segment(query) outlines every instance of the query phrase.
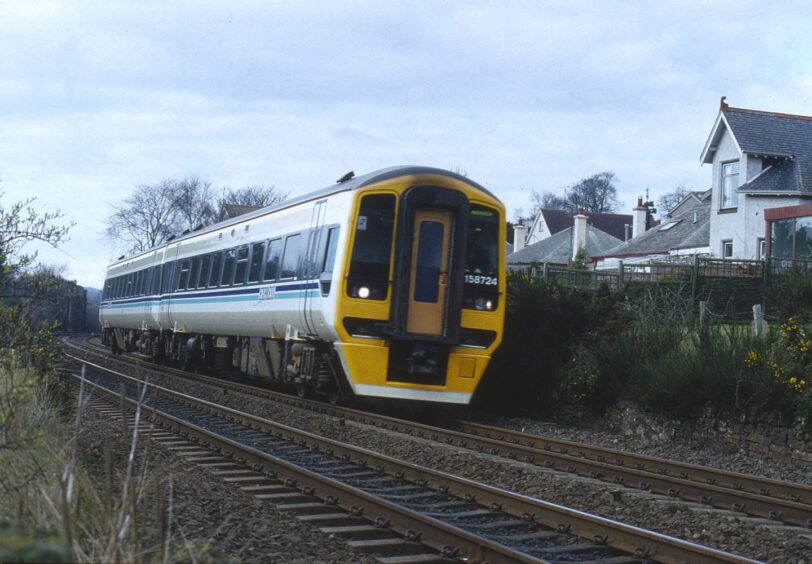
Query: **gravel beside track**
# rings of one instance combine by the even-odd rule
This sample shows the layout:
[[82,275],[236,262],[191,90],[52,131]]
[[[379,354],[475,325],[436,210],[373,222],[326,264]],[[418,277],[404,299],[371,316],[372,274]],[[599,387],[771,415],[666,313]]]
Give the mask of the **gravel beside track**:
[[[173,492],[172,504],[173,528],[180,528],[185,536],[199,546],[206,541],[212,548],[210,554],[215,561],[328,563],[349,562],[372,563],[377,560],[351,550],[342,540],[330,538],[314,527],[300,521],[290,514],[279,511],[272,504],[259,501],[253,496],[243,492],[236,486],[223,483],[220,479],[154,442],[145,439],[138,451],[137,463],[142,465],[146,451],[151,476],[156,472],[165,480],[171,477]],[[123,473],[130,447],[130,439],[122,436],[110,419],[89,408],[84,411],[77,451],[81,461],[100,491],[104,490],[105,470],[104,436],[110,436],[115,472]],[[154,507],[150,490],[142,519],[147,529],[146,534],[155,534],[148,529],[154,524]]]
[[[478,412],[472,419],[478,422],[534,434],[580,442],[620,450],[738,472],[763,476],[775,479],[812,485],[812,469],[805,465],[785,463],[749,455],[711,434],[707,439],[688,442],[675,438],[668,428],[670,424],[655,422],[651,424],[661,426],[661,433],[651,433],[644,437],[631,432],[627,434],[580,429],[526,418],[499,416]],[[647,417],[640,413],[632,416]]]

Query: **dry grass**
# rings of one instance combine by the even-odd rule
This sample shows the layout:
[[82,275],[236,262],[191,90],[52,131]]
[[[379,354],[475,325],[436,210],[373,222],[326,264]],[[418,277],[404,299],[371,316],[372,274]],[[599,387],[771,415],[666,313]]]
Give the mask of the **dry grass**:
[[[187,561],[212,561],[208,543],[189,541],[174,521],[172,510],[173,495],[171,477],[163,477],[150,470],[149,442],[138,436],[137,424],[131,431],[127,456],[123,466],[114,464],[113,446],[109,435],[104,440],[104,479],[94,481],[77,456],[77,443],[83,431],[82,419],[87,409],[88,395],[82,387],[70,418],[61,411],[32,371],[17,367],[0,367],[0,561],[162,562]],[[141,416],[140,405],[135,418]]]

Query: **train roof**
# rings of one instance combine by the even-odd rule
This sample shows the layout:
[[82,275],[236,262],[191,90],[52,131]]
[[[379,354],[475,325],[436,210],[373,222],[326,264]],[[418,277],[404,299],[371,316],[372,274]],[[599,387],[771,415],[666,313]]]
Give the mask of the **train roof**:
[[159,248],[203,234],[219,230],[258,217],[308,201],[347,191],[354,191],[375,183],[402,176],[422,174],[437,174],[450,177],[468,184],[491,197],[496,198],[491,192],[479,184],[455,172],[433,167],[403,165],[381,169],[317,190],[241,215],[210,225],[195,231],[191,231],[175,238],[170,241],[166,241],[147,250],[125,257],[110,264],[108,268],[123,262],[126,262]]

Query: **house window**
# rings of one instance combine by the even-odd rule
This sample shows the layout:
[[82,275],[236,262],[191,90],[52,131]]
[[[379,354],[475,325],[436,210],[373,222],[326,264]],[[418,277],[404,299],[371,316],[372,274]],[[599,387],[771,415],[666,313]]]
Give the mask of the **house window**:
[[722,164],[722,193],[721,208],[733,208],[737,206],[737,189],[739,185],[739,161]]
[[766,243],[764,238],[757,238],[757,250],[758,254],[757,255],[758,259],[764,259],[766,255]]
[[731,239],[726,241],[722,241],[722,258],[733,258],[733,243]]

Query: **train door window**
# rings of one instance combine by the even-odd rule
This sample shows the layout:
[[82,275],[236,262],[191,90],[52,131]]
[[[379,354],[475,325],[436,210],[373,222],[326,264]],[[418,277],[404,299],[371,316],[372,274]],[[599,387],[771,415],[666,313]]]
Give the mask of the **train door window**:
[[155,278],[155,293],[159,294],[163,292],[163,288],[162,284],[164,279],[165,279],[165,275],[167,271],[165,264],[162,264],[157,267],[157,275]]
[[252,246],[250,266],[248,276],[248,284],[258,282],[261,270],[265,249],[265,242],[261,243],[256,243]]
[[170,290],[170,283],[173,273],[173,262],[168,262],[163,265],[162,276],[162,293],[168,293]]
[[498,287],[499,265],[499,229],[500,223],[499,212],[494,209],[478,205],[471,205],[469,215],[467,238],[467,246],[465,254],[465,267],[463,297],[463,307],[468,309],[487,310],[492,310],[496,308],[499,294]]
[[218,285],[220,278],[221,273],[223,256],[223,252],[221,250],[220,252],[214,253],[212,257],[212,265],[210,273],[209,282],[209,287],[214,287]]
[[335,260],[339,231],[339,227],[333,227],[328,230],[326,247],[325,250],[325,254],[321,269],[322,273],[327,273],[332,272]]
[[181,260],[177,260],[172,262],[172,278],[169,285],[169,291],[174,291],[174,289],[178,288],[179,284],[180,273],[181,267]]
[[396,200],[395,196],[390,194],[373,194],[362,197],[355,227],[355,236],[348,277],[347,291],[349,296],[378,300],[385,300],[388,294],[388,283],[390,268]]
[[270,242],[268,249],[263,278],[264,281],[271,281],[276,279],[279,274],[279,269],[282,250],[282,239],[275,239]]
[[202,257],[200,275],[199,279],[198,288],[205,288],[208,282],[212,256],[211,254],[207,254]]
[[221,279],[221,286],[229,286],[233,283],[234,269],[236,258],[236,249],[230,249],[224,252],[224,264]]
[[285,249],[283,255],[281,271],[281,278],[297,278],[298,266],[301,253],[301,234],[295,234],[287,237],[285,244]]
[[197,256],[192,259],[192,263],[188,287],[190,289],[195,289],[198,285],[198,281],[200,273],[200,269],[202,257],[201,256]]
[[187,259],[180,262],[180,274],[176,288],[178,290],[185,290],[187,286],[189,278],[189,274],[191,261]]
[[245,284],[248,267],[248,257],[249,253],[247,245],[237,248],[236,265],[235,270],[234,285],[240,285]]

